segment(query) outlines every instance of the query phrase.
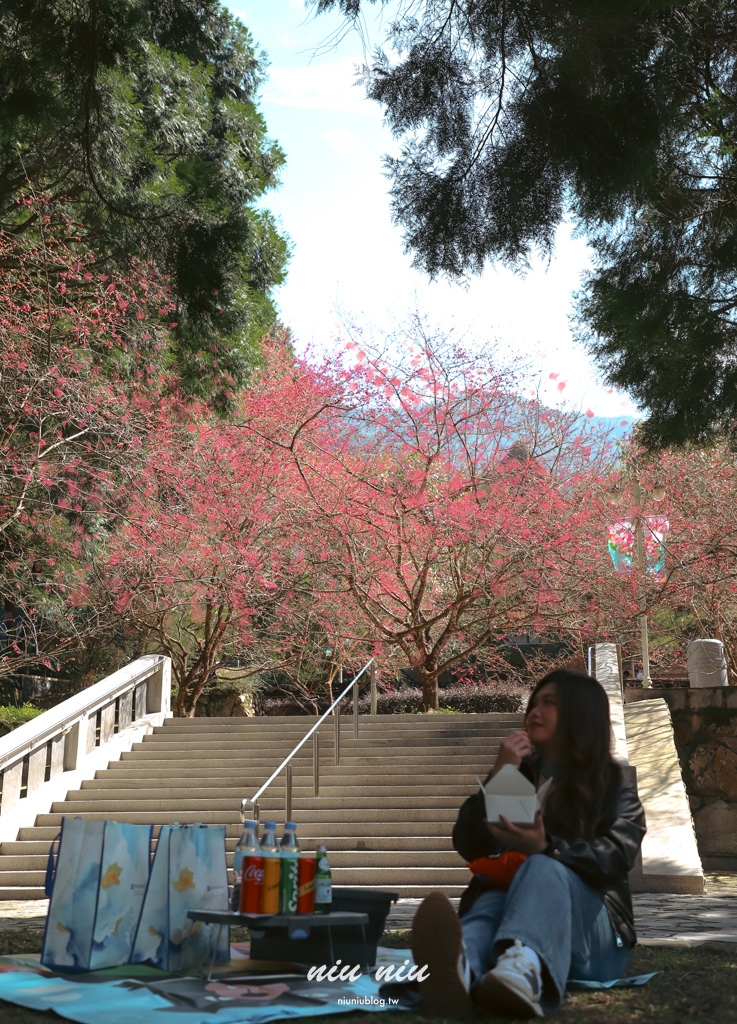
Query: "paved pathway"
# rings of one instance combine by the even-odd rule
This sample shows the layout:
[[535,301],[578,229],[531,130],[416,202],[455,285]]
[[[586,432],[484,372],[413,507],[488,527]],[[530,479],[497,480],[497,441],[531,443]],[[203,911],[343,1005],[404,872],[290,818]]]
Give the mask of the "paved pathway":
[[[737,873],[723,874],[708,873],[706,895],[636,894],[633,898],[638,936],[643,945],[666,945],[684,947],[709,944],[719,946],[725,943],[737,944]],[[0,901],[0,929],[43,928],[48,901]],[[387,923],[388,928],[396,930],[410,928],[413,916],[420,901],[416,899],[403,899],[392,907]]]
[[[667,945],[684,947],[708,944],[737,943],[737,873],[725,874],[709,873],[706,877],[706,895],[636,894],[633,899],[638,937],[642,945]],[[386,926],[392,929],[409,929],[419,900],[401,900],[392,908]]]

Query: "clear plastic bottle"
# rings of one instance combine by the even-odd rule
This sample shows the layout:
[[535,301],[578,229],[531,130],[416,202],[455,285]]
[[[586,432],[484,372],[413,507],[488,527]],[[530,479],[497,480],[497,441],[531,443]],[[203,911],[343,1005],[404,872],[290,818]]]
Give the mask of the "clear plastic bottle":
[[332,889],[331,872],[325,845],[317,845],[316,850],[315,897],[314,914],[330,914],[332,907]]
[[276,841],[276,831],[277,827],[275,822],[265,822],[264,827],[264,833],[261,846],[261,852],[264,859],[264,879],[260,909],[261,913],[270,913],[275,914],[279,913],[281,860],[280,851]]
[[297,912],[298,890],[298,873],[300,849],[296,834],[296,823],[290,821],[285,823],[284,830],[280,845],[281,865],[279,912],[283,914],[287,913],[292,914]]
[[260,854],[260,846],[257,836],[257,822],[251,818],[243,821],[244,826],[243,831],[235,849],[233,862],[234,876],[234,883],[231,895],[231,910],[238,913],[240,906],[240,897],[243,861],[246,856]]
[[275,822],[265,822],[263,836],[261,842],[261,849],[262,853],[278,852],[276,837],[277,825]]

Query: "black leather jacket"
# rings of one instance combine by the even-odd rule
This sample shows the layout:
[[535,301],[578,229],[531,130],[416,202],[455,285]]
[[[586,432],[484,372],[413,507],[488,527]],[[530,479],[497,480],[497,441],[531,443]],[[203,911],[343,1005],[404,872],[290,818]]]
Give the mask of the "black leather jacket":
[[[574,870],[589,887],[601,894],[615,932],[628,945],[635,945],[636,937],[628,875],[633,866],[646,830],[645,816],[634,785],[623,778],[618,792],[614,791],[606,798],[594,840],[566,839],[547,832],[547,846],[543,852]],[[481,856],[500,852],[505,849],[491,834],[484,822],[485,810],[483,793],[479,790],[462,804],[453,832],[453,845],[464,860],[470,862]],[[460,917],[465,914],[479,895],[491,887],[486,876],[474,875],[471,883],[462,896],[459,909]],[[520,771],[537,786],[540,773],[540,757],[534,754],[521,762]]]

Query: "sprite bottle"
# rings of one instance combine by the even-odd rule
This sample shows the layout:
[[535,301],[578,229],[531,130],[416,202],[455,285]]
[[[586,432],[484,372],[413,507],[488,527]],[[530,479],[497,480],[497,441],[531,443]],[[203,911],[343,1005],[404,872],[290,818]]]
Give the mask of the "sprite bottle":
[[296,834],[296,824],[290,821],[285,823],[283,835],[280,844],[281,869],[279,895],[279,912],[283,914],[292,914],[297,913],[299,856],[300,850]]

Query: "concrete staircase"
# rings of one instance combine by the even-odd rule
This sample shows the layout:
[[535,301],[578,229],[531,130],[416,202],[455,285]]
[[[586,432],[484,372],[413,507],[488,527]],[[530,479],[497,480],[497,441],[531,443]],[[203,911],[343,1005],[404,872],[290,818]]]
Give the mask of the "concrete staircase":
[[[293,814],[303,849],[313,849],[319,841],[327,844],[335,884],[392,889],[404,897],[419,897],[438,887],[451,896],[459,896],[471,876],[451,844],[450,835],[461,802],[477,788],[476,776],[484,777],[495,757],[500,739],[510,730],[521,726],[522,716],[513,714],[361,716],[358,740],[353,737],[353,720],[342,720],[340,767],[334,765],[334,724],[331,718],[320,729],[320,797],[313,797],[311,741],[294,758]],[[75,816],[152,824],[158,827],[168,822],[225,824],[229,864],[241,829],[238,810],[241,798],[252,796],[306,732],[312,722],[304,717],[238,719],[226,718],[169,719],[127,753],[51,807],[51,813],[38,815],[34,827],[21,828],[16,841],[0,843],[0,900],[42,899],[47,853],[64,817]],[[260,800],[261,819],[284,822],[284,776],[276,780]]]

